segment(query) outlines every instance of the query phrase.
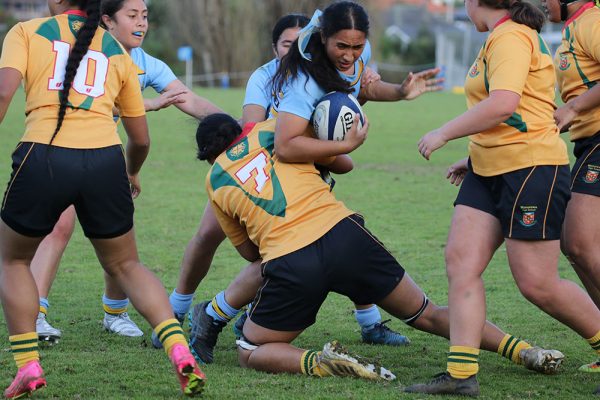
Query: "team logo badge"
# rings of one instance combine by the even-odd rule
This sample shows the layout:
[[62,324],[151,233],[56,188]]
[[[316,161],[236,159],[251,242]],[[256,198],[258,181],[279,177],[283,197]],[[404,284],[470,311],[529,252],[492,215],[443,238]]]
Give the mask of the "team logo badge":
[[83,22],[81,21],[73,21],[71,24],[71,28],[74,32],[78,32],[81,28],[83,26]]
[[477,77],[480,73],[480,72],[478,69],[478,65],[476,62],[471,68],[469,71],[469,77],[473,78]]
[[537,222],[536,218],[535,213],[537,210],[537,206],[521,206],[522,216],[521,220],[519,222],[522,226],[526,227],[530,227],[534,226]]
[[600,174],[600,167],[592,165],[588,165],[588,170],[583,178],[583,181],[588,184],[592,184],[597,182],[599,180]]
[[235,161],[240,159],[247,155],[248,153],[248,139],[244,138],[242,141],[235,145],[226,152],[227,156],[231,161]]
[[560,58],[559,63],[559,69],[563,71],[567,70],[570,66],[571,65],[568,61],[567,55],[565,53],[561,53],[559,57]]

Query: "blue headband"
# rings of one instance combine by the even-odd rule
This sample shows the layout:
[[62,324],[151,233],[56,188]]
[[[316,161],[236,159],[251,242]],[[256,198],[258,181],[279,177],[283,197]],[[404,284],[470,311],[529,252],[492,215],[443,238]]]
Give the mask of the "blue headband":
[[307,26],[302,29],[299,33],[298,40],[298,45],[299,51],[302,57],[308,61],[312,61],[312,57],[310,53],[306,52],[306,49],[311,38],[313,34],[320,31],[321,25],[320,18],[322,14],[321,10],[316,9],[310,21]]

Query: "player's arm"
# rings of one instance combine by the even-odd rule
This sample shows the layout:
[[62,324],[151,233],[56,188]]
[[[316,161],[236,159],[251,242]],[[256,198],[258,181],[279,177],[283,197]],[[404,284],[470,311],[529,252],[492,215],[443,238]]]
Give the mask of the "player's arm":
[[600,107],[600,85],[596,85],[580,95],[576,97],[557,109],[554,114],[554,118],[557,125],[562,132],[566,129],[579,114],[587,112],[595,108]]
[[337,156],[328,158],[329,159],[316,160],[314,163],[325,167],[331,172],[337,174],[344,174],[349,172],[353,170],[354,166],[352,158],[346,154]]
[[132,186],[132,194],[134,198],[138,196],[141,191],[141,188],[138,174],[149,152],[150,142],[147,121],[145,116],[139,117],[122,117],[121,120],[127,134],[128,138],[126,146],[126,167],[130,182]]
[[433,68],[417,73],[410,73],[401,84],[397,84],[386,82],[379,80],[372,82],[366,86],[362,86],[359,93],[359,101],[387,101],[410,100],[414,99],[425,93],[429,92],[438,91],[442,89],[441,83],[443,82],[443,78],[436,78],[436,75],[440,72],[440,68]]
[[266,114],[267,110],[263,107],[259,105],[255,104],[248,104],[243,107],[242,120],[242,126],[248,123],[256,122],[256,123],[264,121],[266,118]]
[[12,99],[22,80],[22,74],[17,70],[13,68],[8,67],[6,68],[0,68],[0,123],[2,122],[6,114],[6,112],[12,100]]
[[309,124],[308,120],[291,113],[284,112],[280,112],[278,116],[276,124],[275,145],[275,151],[281,161],[286,162],[311,162],[333,156],[350,153],[365,141],[368,130],[368,122],[366,121],[362,128],[358,129],[358,117],[356,117],[352,127],[343,141],[320,140],[305,134]]
[[221,113],[225,112],[205,98],[199,96],[187,87],[179,80],[175,80],[168,85],[165,89],[165,92],[171,92],[175,93],[182,92],[177,96],[181,100],[174,103],[175,107],[176,107],[183,112],[197,119],[201,119],[211,114],[217,113]]
[[257,246],[253,242],[248,239],[243,243],[241,245],[235,246],[239,254],[245,259],[250,262],[254,262],[260,258],[260,254]]
[[495,127],[510,118],[517,108],[521,98],[519,94],[509,90],[495,90],[490,93],[489,97],[474,106],[464,113],[448,122],[441,127],[430,132],[421,138],[418,145],[419,151],[424,158],[429,159],[430,154],[434,151],[445,145],[448,141],[459,138],[482,132]]

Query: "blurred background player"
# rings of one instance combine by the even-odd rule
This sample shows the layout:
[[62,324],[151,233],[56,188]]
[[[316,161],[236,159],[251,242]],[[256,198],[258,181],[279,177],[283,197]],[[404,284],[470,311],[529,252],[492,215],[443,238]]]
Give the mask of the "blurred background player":
[[568,159],[565,145],[554,122],[555,75],[551,55],[539,33],[545,17],[534,5],[519,1],[510,2],[497,0],[465,0],[467,14],[479,32],[490,32],[466,79],[468,111],[422,137],[418,145],[420,153],[427,159],[450,140],[470,135],[469,163],[465,159],[461,167],[453,166],[461,174],[466,172],[456,202],[445,253],[447,275],[449,284],[450,342],[446,371],[427,383],[410,386],[406,391],[433,394],[473,394],[478,392],[477,374],[479,369],[478,358],[486,312],[485,290],[482,275],[497,248],[504,242],[511,272],[520,291],[526,299],[588,340],[596,351],[600,351],[600,312],[586,293],[574,283],[560,278],[558,271],[560,248],[559,240],[566,207],[570,196]]
[[[141,47],[148,30],[148,11],[144,0],[101,0],[101,26],[109,31],[130,55],[138,69],[137,73],[142,90],[150,86],[161,96],[151,99],[144,99],[145,111],[155,111],[173,105],[192,117],[199,119],[203,116],[221,110],[207,100],[195,94],[182,83],[165,63],[147,54]],[[53,327],[46,319],[49,306],[48,296],[52,284],[55,278],[62,255],[74,230],[75,218],[75,209],[69,206],[62,215],[52,232],[42,241],[33,260],[31,268],[38,287],[40,308],[36,325],[36,330],[41,340],[57,341],[60,337],[61,331]],[[107,331],[130,337],[142,336],[143,332],[138,327],[130,318],[127,312],[129,301],[124,292],[110,275],[105,273],[105,293],[102,298],[104,313],[103,326]]]
[[[18,369],[15,379],[3,394],[7,398],[19,398],[45,385],[46,381],[40,365],[35,321],[38,310],[38,291],[29,267],[32,259],[43,237],[50,233],[64,210],[73,203],[84,232],[93,245],[101,265],[130,297],[138,310],[156,330],[175,369],[184,393],[191,395],[201,392],[205,380],[188,348],[181,328],[173,316],[162,283],[139,262],[133,226],[133,198],[141,192],[139,173],[149,149],[149,138],[144,108],[134,65],[118,43],[105,30],[98,28],[100,17],[100,0],[48,0],[48,6],[53,17],[36,19],[15,25],[5,37],[0,63],[0,119],[4,116],[17,88],[24,80],[26,97],[26,131],[13,154],[13,171],[3,199],[0,228],[0,297],[8,330],[12,353]],[[115,128],[112,110],[117,104],[129,139],[124,152]]]

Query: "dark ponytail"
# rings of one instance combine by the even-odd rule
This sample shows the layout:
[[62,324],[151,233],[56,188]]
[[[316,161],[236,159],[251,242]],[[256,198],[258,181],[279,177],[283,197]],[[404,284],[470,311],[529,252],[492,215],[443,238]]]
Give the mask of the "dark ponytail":
[[76,41],[70,53],[65,70],[65,75],[62,89],[59,94],[60,102],[57,124],[49,144],[51,144],[60,130],[65,117],[68,101],[69,93],[74,79],[81,61],[87,52],[98,27],[100,19],[100,0],[78,0],[70,3],[79,6],[81,10],[85,11],[87,15],[85,22],[76,35]]
[[369,29],[369,21],[368,16],[363,7],[356,3],[348,1],[341,1],[329,5],[323,12],[321,19],[321,31],[312,35],[305,51],[311,54],[312,60],[308,61],[302,57],[298,48],[298,39],[294,42],[287,55],[282,58],[278,69],[273,79],[273,87],[276,93],[281,92],[288,79],[297,79],[300,70],[314,79],[321,89],[326,92],[339,91],[348,93],[352,91],[348,82],[341,77],[338,71],[327,55],[325,46],[322,42],[321,37],[329,38],[341,30],[350,29],[362,31],[368,37]]
[[526,25],[535,30],[539,33],[541,30],[545,21],[545,17],[541,10],[532,4],[521,0],[514,0],[508,8],[510,15],[510,17],[514,22]]
[[545,17],[541,10],[529,2],[521,0],[479,0],[480,4],[493,9],[508,9],[511,20],[517,23],[525,25],[535,30],[539,33],[541,30],[545,21]]
[[236,120],[227,114],[221,113],[215,113],[204,118],[199,124],[196,134],[196,140],[198,148],[197,157],[200,160],[210,160],[214,159],[227,149],[241,133],[242,129]]

